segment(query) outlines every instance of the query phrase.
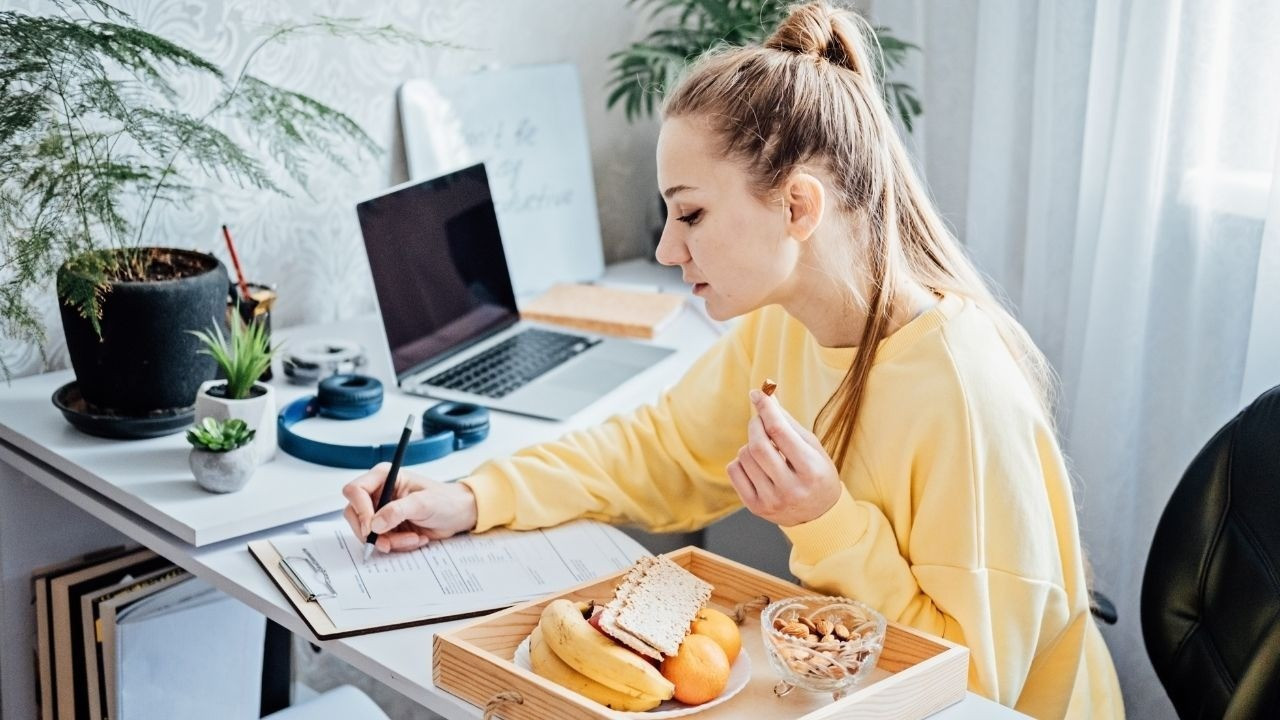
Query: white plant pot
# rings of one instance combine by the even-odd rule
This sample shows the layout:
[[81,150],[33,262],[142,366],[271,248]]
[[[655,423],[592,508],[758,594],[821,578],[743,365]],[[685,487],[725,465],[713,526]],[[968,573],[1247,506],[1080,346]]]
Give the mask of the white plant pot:
[[245,486],[253,474],[257,466],[254,450],[256,438],[250,444],[227,452],[215,452],[193,447],[189,455],[189,465],[198,485],[207,491],[217,493],[226,493],[238,491]]
[[208,389],[224,384],[226,380],[213,380],[202,383],[196,397],[194,422],[198,425],[208,416],[220,421],[230,419],[240,419],[256,432],[253,442],[248,447],[254,448],[254,457],[257,464],[268,462],[275,457],[277,446],[277,405],[274,387],[263,383],[255,383],[254,387],[264,390],[263,394],[240,400],[227,399],[210,395]]

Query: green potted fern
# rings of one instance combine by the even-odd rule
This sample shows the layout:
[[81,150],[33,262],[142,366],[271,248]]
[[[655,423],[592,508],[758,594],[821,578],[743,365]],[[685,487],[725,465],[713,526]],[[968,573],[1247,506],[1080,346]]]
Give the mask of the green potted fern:
[[224,493],[237,491],[243,488],[251,477],[257,465],[252,451],[255,444],[255,432],[241,419],[218,420],[214,418],[206,418],[188,431],[186,437],[192,448],[189,454],[189,466],[198,485],[209,492]]
[[[288,179],[304,190],[314,157],[346,169],[345,147],[365,156],[381,150],[350,117],[312,98],[265,82],[247,72],[263,47],[301,34],[324,34],[368,40],[432,44],[392,28],[324,18],[275,28],[250,52],[237,73],[226,73],[210,60],[141,28],[129,14],[103,0],[50,0],[47,14],[0,10],[0,84],[4,99],[0,120],[0,335],[43,345],[45,330],[34,296],[55,283],[62,322],[84,412],[140,419],[167,412],[179,420],[170,431],[181,430],[199,386],[214,375],[213,358],[196,353],[198,340],[189,334],[223,313],[227,299],[228,272],[213,255],[145,243],[147,222],[160,205],[191,202],[201,191],[195,180],[203,178],[289,195],[260,156],[272,157]],[[189,112],[171,81],[179,77],[214,83],[220,89],[209,107]],[[250,140],[241,144],[223,130],[231,124],[243,128]]]
[[[741,45],[760,42],[769,36],[785,17],[795,0],[628,0],[628,4],[649,10],[651,18],[659,25],[643,39],[610,56],[614,68],[606,107],[622,103],[628,120],[653,115],[667,87],[671,87],[684,68],[710,49],[722,44]],[[886,73],[902,65],[910,51],[919,50],[918,46],[894,36],[887,27],[875,27],[875,34],[882,60],[877,66],[887,106],[899,119],[908,131],[912,131],[913,119],[924,111],[911,85],[886,79]]]
[[199,352],[213,358],[223,378],[203,382],[195,396],[195,422],[200,423],[209,418],[218,420],[239,419],[259,435],[254,454],[257,464],[274,458],[277,443],[275,391],[271,386],[258,380],[269,367],[276,350],[271,344],[265,323],[257,321],[245,322],[238,312],[231,312],[230,334],[224,334],[220,323],[214,322],[210,330],[192,331],[202,346]]

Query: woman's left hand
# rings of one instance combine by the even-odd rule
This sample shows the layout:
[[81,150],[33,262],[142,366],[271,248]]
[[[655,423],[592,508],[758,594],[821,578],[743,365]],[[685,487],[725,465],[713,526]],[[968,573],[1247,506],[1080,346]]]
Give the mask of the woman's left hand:
[[836,467],[816,436],[784,411],[775,398],[753,388],[749,397],[757,413],[748,423],[748,443],[741,448],[737,456],[727,467],[730,480],[746,507],[755,514],[780,526],[793,526],[816,519],[836,504],[841,494],[842,484]]

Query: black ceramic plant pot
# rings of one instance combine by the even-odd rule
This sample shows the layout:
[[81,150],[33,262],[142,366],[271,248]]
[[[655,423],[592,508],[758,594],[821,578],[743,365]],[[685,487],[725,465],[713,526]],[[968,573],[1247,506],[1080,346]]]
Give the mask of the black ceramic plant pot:
[[[146,248],[153,255],[179,271],[160,273],[179,277],[133,282],[113,282],[102,303],[101,338],[75,308],[62,301],[60,310],[70,358],[83,400],[98,409],[133,416],[192,405],[201,382],[213,379],[216,367],[212,357],[198,352],[202,346],[190,330],[208,330],[215,321],[225,323],[228,277],[225,267],[212,255],[180,249]],[[59,297],[65,297],[64,284],[68,269],[65,264],[58,274]]]

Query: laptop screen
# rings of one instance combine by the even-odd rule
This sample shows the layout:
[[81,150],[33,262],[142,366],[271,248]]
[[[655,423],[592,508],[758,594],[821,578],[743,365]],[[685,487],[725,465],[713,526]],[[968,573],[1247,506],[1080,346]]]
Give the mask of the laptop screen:
[[484,165],[476,165],[440,177],[399,188],[378,197],[357,204],[357,213],[397,378],[457,351],[518,321],[518,313]]

